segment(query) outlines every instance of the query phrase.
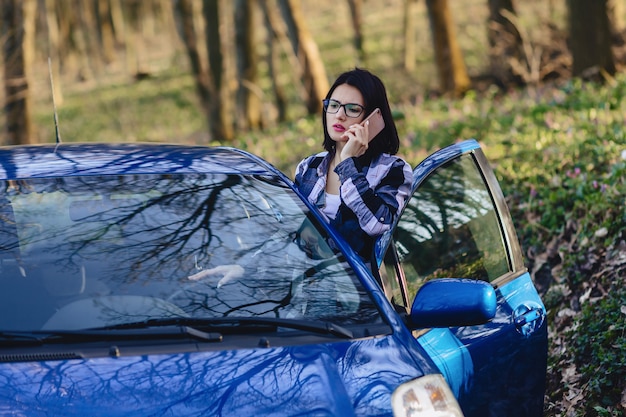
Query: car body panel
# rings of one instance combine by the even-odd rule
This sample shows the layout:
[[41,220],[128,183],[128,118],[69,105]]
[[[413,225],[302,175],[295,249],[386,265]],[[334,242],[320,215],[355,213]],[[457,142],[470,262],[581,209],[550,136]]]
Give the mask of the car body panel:
[[[543,399],[547,361],[547,324],[545,318],[545,309],[527,272],[497,289],[498,306],[496,317],[485,325],[459,328],[452,330],[455,335],[471,353],[475,370],[470,389],[460,396],[466,416],[495,415],[522,416],[541,416],[543,412]],[[515,322],[515,311],[524,306],[531,306],[540,311],[540,320],[533,322],[536,326],[531,331],[523,332]]]
[[390,415],[389,396],[398,383],[420,376],[420,367],[429,368],[427,363],[414,363],[414,352],[409,352],[390,336],[349,342],[324,343],[285,347],[230,350],[169,355],[149,355],[94,358],[82,360],[63,360],[40,362],[0,363],[0,383],[3,387],[0,399],[0,414],[39,416],[137,416],[170,415],[174,416],[229,415],[326,415],[330,416],[371,415]]
[[446,328],[434,328],[419,337],[418,341],[435,363],[448,383],[452,391],[457,398],[463,393],[467,392],[474,375],[474,366],[473,361],[468,349],[450,329]]
[[[23,147],[0,147],[0,179],[60,177],[67,175],[95,175],[124,173],[131,174],[211,172],[238,173],[265,173],[270,168],[268,164],[248,154],[244,154],[230,148],[210,148],[199,146],[189,146],[142,144],[75,144],[43,145],[35,145]],[[273,173],[279,172],[273,169]]]

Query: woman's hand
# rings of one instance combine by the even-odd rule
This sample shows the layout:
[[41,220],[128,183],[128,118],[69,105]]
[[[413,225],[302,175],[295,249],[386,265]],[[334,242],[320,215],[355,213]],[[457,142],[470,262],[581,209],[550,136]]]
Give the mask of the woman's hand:
[[363,125],[359,124],[351,125],[348,129],[342,136],[347,139],[347,141],[341,151],[340,157],[342,161],[348,158],[362,156],[367,151],[369,142],[368,140],[369,128],[369,120]]
[[194,281],[198,281],[203,279],[207,277],[218,275],[222,275],[222,277],[217,284],[217,288],[219,288],[223,285],[232,280],[240,278],[244,275],[244,268],[240,266],[235,264],[229,265],[222,265],[209,269],[203,270],[195,274],[188,276],[188,279]]

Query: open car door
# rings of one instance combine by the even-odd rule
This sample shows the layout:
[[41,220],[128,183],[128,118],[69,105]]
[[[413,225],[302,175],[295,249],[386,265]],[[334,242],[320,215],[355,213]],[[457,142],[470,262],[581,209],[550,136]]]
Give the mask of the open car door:
[[[416,292],[425,281],[443,278],[459,278],[489,282],[496,290],[497,310],[494,318],[483,325],[413,330],[418,342],[434,359],[457,397],[466,416],[542,416],[547,358],[547,334],[546,311],[526,268],[510,214],[498,183],[478,143],[473,139],[444,148],[426,158],[414,171],[413,193],[395,227],[378,241],[374,254],[378,263],[378,278],[387,296],[399,312],[409,314]],[[448,294],[450,307],[454,308],[454,298]]]

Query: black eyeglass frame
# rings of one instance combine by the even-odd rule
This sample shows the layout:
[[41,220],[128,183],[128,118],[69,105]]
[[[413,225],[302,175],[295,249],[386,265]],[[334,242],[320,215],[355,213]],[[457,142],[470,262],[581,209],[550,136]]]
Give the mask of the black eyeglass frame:
[[[326,99],[322,101],[325,112],[332,114],[337,114],[342,106],[344,108],[344,112],[346,116],[352,118],[356,118],[362,115],[365,109],[363,106],[357,103],[347,103],[343,104],[337,100],[331,99]],[[348,114],[348,106],[355,106],[359,108],[359,113],[355,115]],[[329,111],[328,107],[331,102],[339,105],[336,111]]]

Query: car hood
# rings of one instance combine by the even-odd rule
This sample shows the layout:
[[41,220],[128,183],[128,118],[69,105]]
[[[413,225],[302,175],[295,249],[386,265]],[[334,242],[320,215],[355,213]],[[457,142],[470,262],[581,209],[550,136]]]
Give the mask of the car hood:
[[433,371],[432,365],[418,353],[409,351],[392,336],[356,341],[281,347],[179,354],[34,362],[0,363],[0,414],[39,416],[99,416],[177,416],[236,415],[240,416],[329,415],[391,415],[390,395],[400,383]]

